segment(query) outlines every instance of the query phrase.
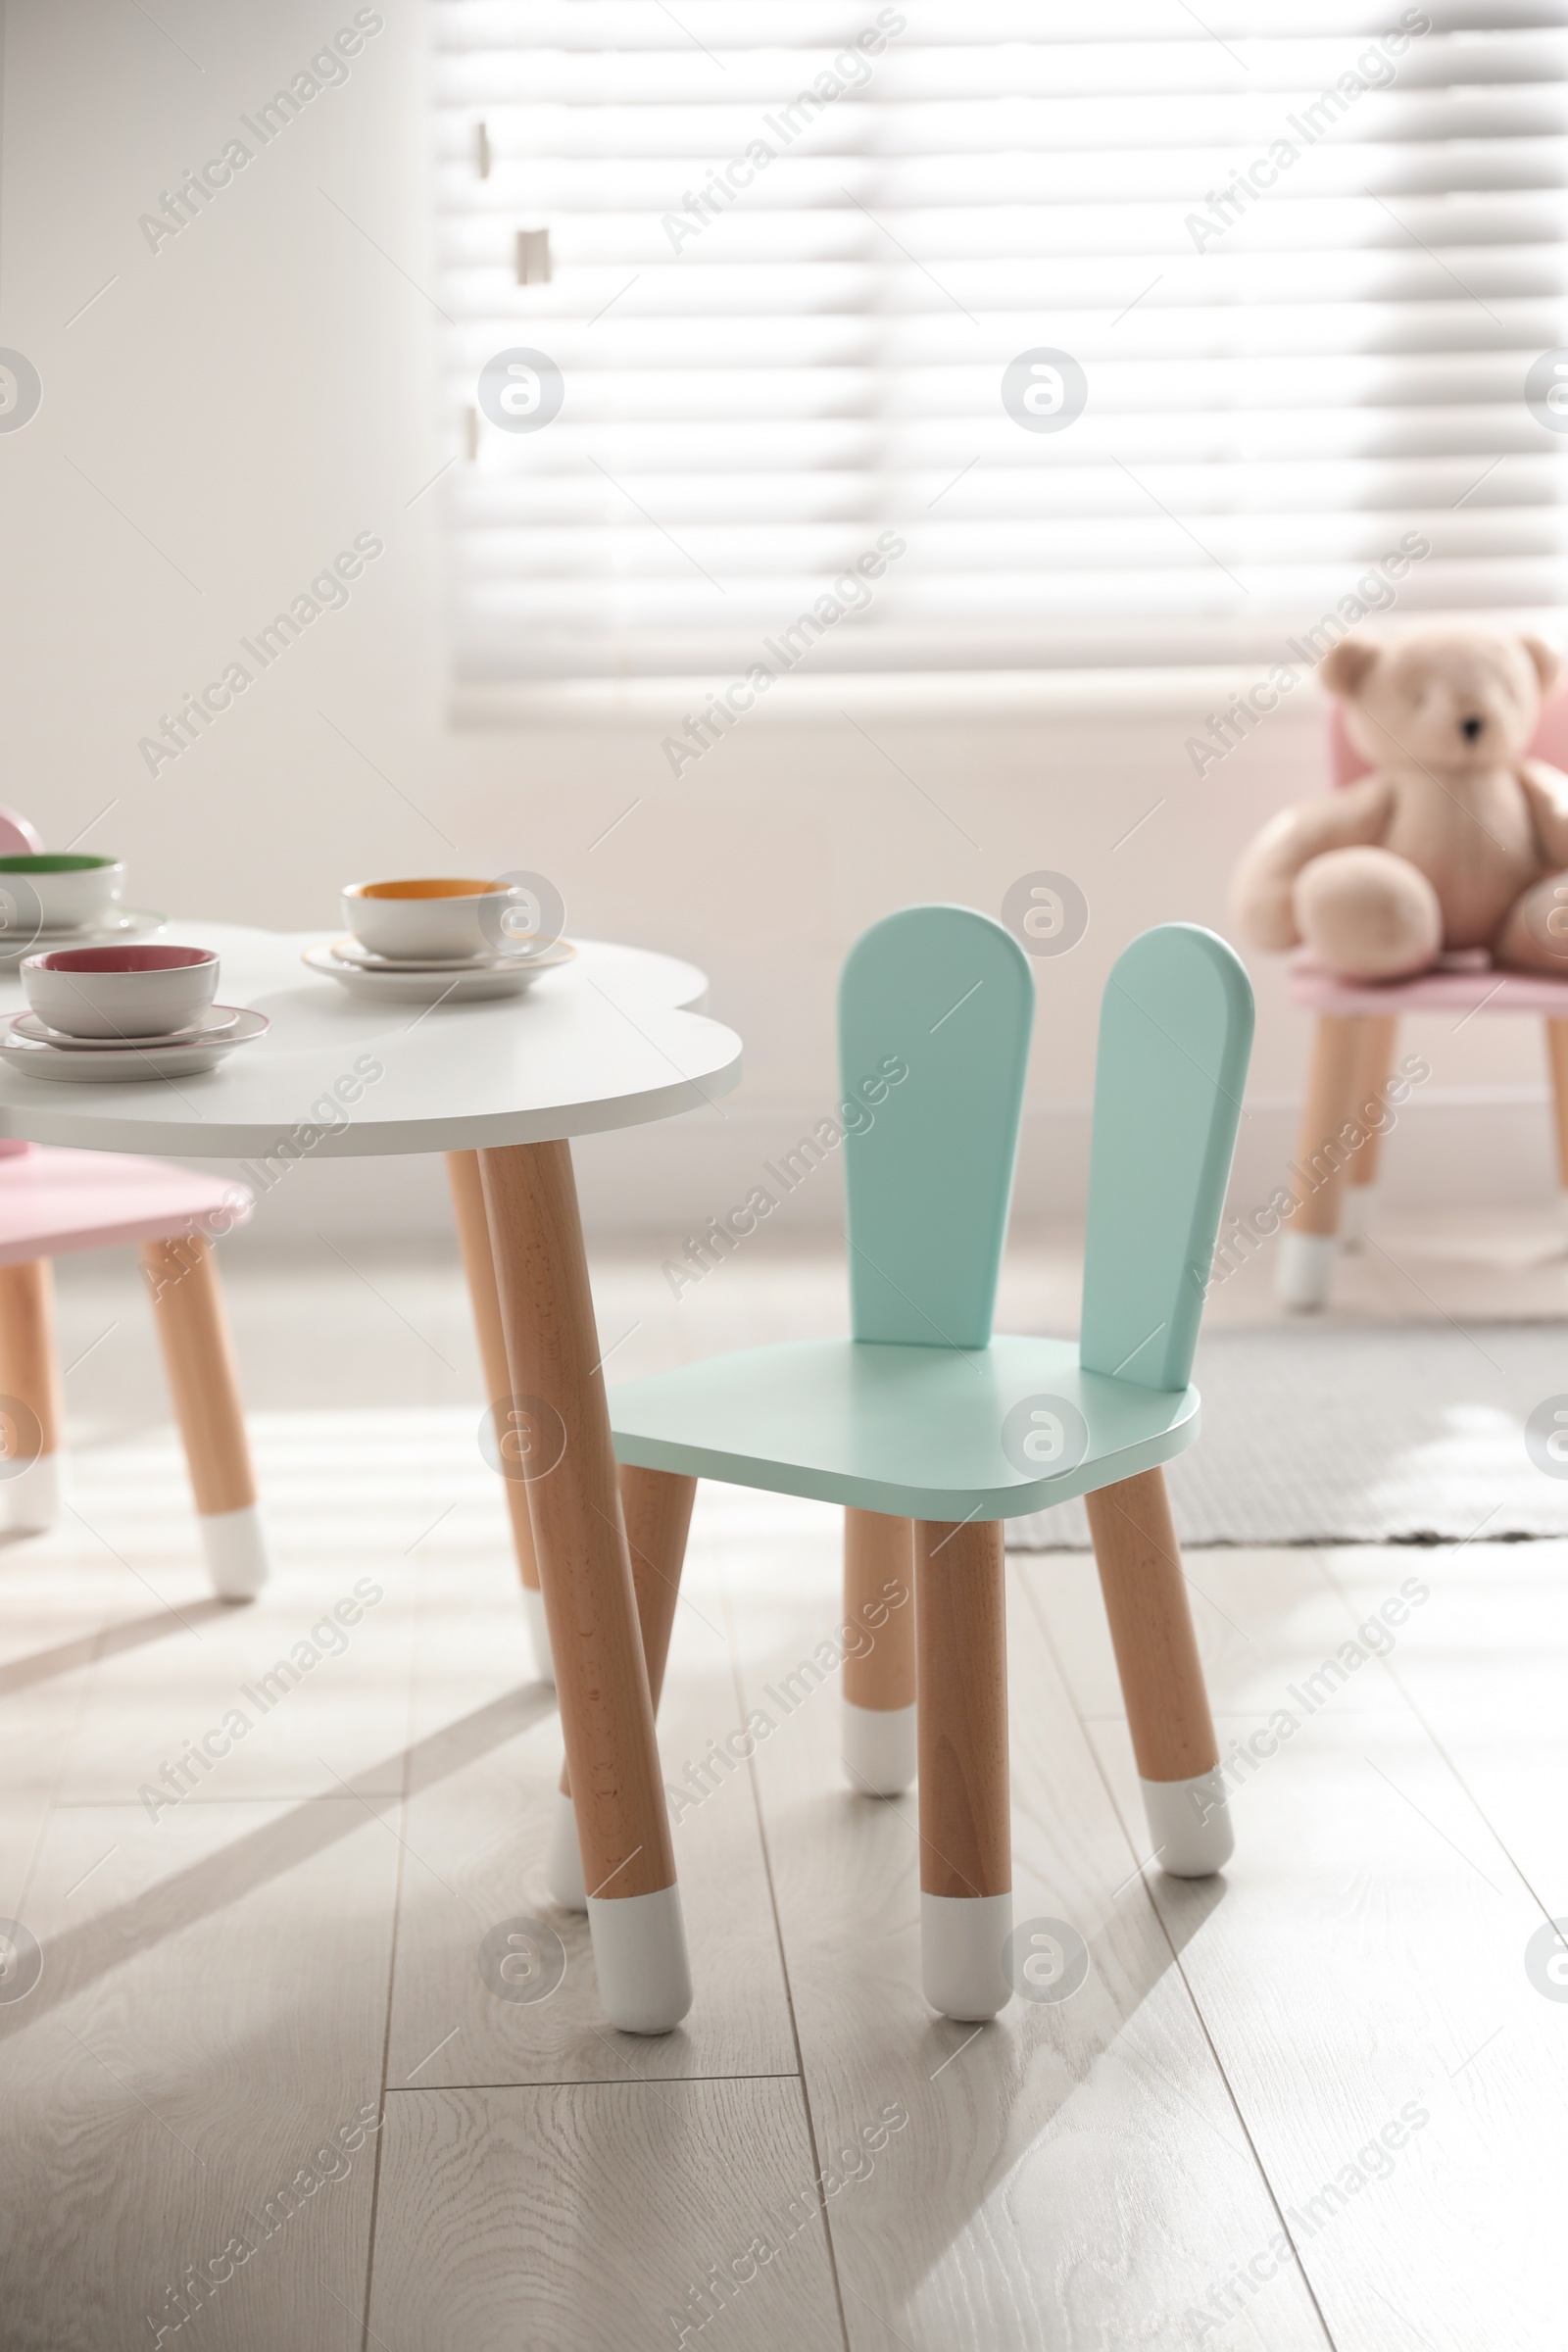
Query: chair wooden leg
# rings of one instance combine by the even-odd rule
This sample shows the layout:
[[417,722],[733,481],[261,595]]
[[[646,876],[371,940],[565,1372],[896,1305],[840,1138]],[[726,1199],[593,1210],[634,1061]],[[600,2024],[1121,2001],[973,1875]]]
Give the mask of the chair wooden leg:
[[[679,1591],[679,1584],[697,1487],[697,1478],[619,1464],[618,1481],[652,1705],[657,1715]],[[586,1910],[586,1889],[568,1769],[564,1767],[547,1863],[547,1883],[554,1899],[566,1909]]]
[[[506,1413],[512,1390],[481,1177],[475,1152],[455,1152],[445,1155],[457,1228],[470,1298],[489,1405],[493,1415]],[[538,1671],[545,1682],[554,1680],[531,1521],[527,1481],[519,1477],[502,1477],[524,1604]],[[504,1427],[497,1427],[498,1445],[505,1434]]]
[[1361,1021],[1361,1052],[1351,1115],[1365,1132],[1365,1139],[1355,1151],[1346,1176],[1344,1247],[1348,1252],[1359,1249],[1366,1229],[1369,1205],[1379,1173],[1383,1137],[1382,1125],[1372,1126],[1392,1065],[1398,1025],[1396,1016],[1368,1016]]
[[1341,1138],[1341,1130],[1351,1115],[1363,1052],[1360,1021],[1353,1016],[1319,1015],[1296,1160],[1292,1168],[1295,1209],[1282,1235],[1278,1263],[1278,1289],[1284,1303],[1300,1308],[1321,1308],[1328,1297],[1341,1223],[1344,1171],[1351,1155]]
[[1086,1495],[1087,1510],[1155,1858],[1175,1877],[1205,1877],[1221,1868],[1235,1845],[1212,1722],[1162,1470],[1156,1468]]
[[1561,1211],[1564,1228],[1568,1230],[1568,1020],[1549,1018],[1544,1023],[1551,1079]]
[[[916,1776],[916,1671],[911,1521],[855,1508],[845,1509],[843,1601],[846,1657],[843,1671],[842,1758],[851,1786],[865,1795],[888,1796],[902,1793]],[[849,1646],[862,1639],[870,1644],[863,1649]]]
[[63,1402],[54,1330],[53,1265],[46,1258],[0,1267],[0,1523],[10,1534],[41,1533],[53,1524],[60,1510],[59,1454]]
[[916,1523],[914,1529],[923,1986],[931,2006],[957,2020],[993,2018],[1011,1996],[1004,1957],[1012,1928],[1004,1548],[1002,1523]]
[[514,1398],[539,1425],[538,1468],[530,1481],[530,1506],[588,1894],[587,1905],[601,1999],[612,2022],[627,2032],[669,2031],[690,2007],[691,1987],[668,1813],[660,1771],[650,1687],[620,1500],[569,1148],[559,1142],[486,1149],[480,1162]]
[[245,1422],[213,1247],[203,1235],[143,1243],[139,1255],[152,1299],[171,1391],[184,1445],[209,1571],[217,1593],[228,1601],[253,1598],[267,1579],[268,1564]]

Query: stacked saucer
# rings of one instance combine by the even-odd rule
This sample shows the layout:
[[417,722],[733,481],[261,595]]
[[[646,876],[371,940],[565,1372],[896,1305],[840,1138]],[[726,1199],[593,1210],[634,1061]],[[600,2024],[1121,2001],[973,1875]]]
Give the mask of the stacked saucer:
[[13,1017],[0,1040],[0,1063],[30,1077],[77,1083],[135,1082],[195,1076],[212,1069],[228,1052],[267,1033],[270,1021],[251,1009],[214,1004],[219,959],[211,951],[182,947],[101,945],[30,956],[21,968],[31,1010]]
[[124,867],[112,858],[66,852],[0,856],[0,969],[14,969],[24,956],[58,948],[145,937],[162,930],[166,917],[155,910],[123,907],[119,902]]
[[571,960],[575,953],[547,919],[535,893],[502,879],[427,878],[352,884],[342,892],[342,910],[351,935],[306,950],[303,959],[309,968],[328,976],[358,996],[384,1003],[465,1003],[521,995],[542,974]]
[[328,975],[356,995],[384,1003],[466,1003],[520,995],[544,972],[573,960],[576,949],[562,941],[529,955],[488,952],[454,958],[395,958],[375,954],[350,936],[306,950],[302,959],[311,970]]

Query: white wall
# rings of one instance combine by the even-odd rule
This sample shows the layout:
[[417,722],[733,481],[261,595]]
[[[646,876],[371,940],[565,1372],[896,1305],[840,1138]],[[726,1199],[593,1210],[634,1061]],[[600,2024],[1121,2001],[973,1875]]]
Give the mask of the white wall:
[[[441,619],[439,488],[418,495],[455,447],[438,416],[419,12],[392,1],[343,87],[326,90],[176,238],[150,252],[137,219],[355,15],[349,0],[268,8],[159,0],[160,29],[122,0],[13,0],[7,14],[0,221],[0,343],[25,351],[44,378],[43,408],[24,431],[0,435],[5,690],[0,700],[0,798],[32,811],[50,840],[122,852],[137,902],[281,926],[332,923],[338,882],[371,872],[538,867],[560,882],[574,928],[679,950],[710,970],[713,1006],[747,1038],[746,1082],[716,1114],[584,1147],[583,1187],[593,1219],[670,1237],[745,1194],[757,1165],[817,1115],[832,1092],[831,991],[844,948],[879,912],[925,896],[996,908],[1015,876],[1045,866],[1073,874],[1092,905],[1090,933],[1070,956],[1045,961],[1019,1206],[1034,1214],[1073,1207],[1082,1194],[1095,1005],[1109,960],[1137,929],[1172,915],[1224,925],[1225,880],[1239,846],[1276,805],[1319,783],[1321,715],[1308,687],[1201,782],[1184,752],[1222,681],[970,682],[811,683],[776,696],[676,784],[659,743],[693,699],[677,681],[620,694],[534,695],[450,724]],[[1526,1022],[1480,1020],[1417,1032],[1434,1068],[1390,1154],[1390,1185],[1411,1200],[1527,1198],[1550,1187],[1540,1041]],[[150,776],[137,742],[362,531],[385,541],[344,611],[325,614],[177,761]],[[301,1169],[267,1211],[269,1230],[414,1228],[443,1215],[438,1170],[404,1162]],[[1242,1203],[1268,1196],[1288,1151],[1307,1038],[1275,966],[1261,965],[1257,1054],[1236,1186]],[[831,1170],[790,1206],[801,1219],[835,1214]]]

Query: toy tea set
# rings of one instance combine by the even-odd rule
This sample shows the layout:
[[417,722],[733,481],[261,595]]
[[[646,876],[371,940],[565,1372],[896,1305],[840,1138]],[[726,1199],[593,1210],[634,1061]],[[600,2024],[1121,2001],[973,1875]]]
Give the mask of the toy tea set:
[[[216,1002],[220,958],[213,950],[163,942],[164,915],[120,905],[124,867],[111,857],[37,853],[0,857],[0,968],[18,968],[29,1008],[0,1033],[0,1064],[34,1078],[94,1083],[190,1077],[212,1069],[229,1053],[264,1036],[271,1024],[264,1013]],[[306,967],[375,1003],[444,1004],[520,995],[544,971],[571,960],[574,948],[543,933],[538,902],[524,886],[482,879],[419,878],[349,885],[341,897],[350,935],[304,951]]]

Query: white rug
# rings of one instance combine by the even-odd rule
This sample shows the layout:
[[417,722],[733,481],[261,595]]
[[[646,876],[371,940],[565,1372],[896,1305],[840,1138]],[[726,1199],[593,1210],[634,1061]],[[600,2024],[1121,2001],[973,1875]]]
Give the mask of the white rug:
[[[1177,1530],[1187,1545],[1333,1542],[1454,1542],[1568,1536],[1568,1460],[1560,1477],[1538,1468],[1525,1447],[1525,1422],[1538,1407],[1560,1394],[1568,1413],[1568,1326],[1536,1324],[1353,1327],[1307,1323],[1278,1330],[1215,1332],[1200,1342],[1195,1377],[1203,1398],[1202,1435],[1167,1471]],[[1076,1501],[1008,1525],[1008,1547],[1026,1549],[1085,1548],[1089,1540],[1084,1505]]]

